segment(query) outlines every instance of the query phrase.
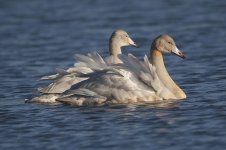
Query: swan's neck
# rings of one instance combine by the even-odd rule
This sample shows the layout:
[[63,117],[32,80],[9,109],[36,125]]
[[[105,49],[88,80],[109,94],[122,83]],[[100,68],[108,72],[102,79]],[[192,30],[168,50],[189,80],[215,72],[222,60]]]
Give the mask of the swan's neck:
[[121,47],[117,41],[118,40],[112,39],[111,39],[109,43],[109,51],[110,55],[115,56],[119,56],[117,55],[122,54],[121,49]]
[[178,85],[173,81],[165,67],[162,54],[159,50],[155,49],[151,51],[151,58],[152,64],[156,67],[156,71],[159,78],[167,89],[168,89],[174,94],[176,98],[181,99],[182,99],[186,98],[186,96],[182,89],[180,89]]

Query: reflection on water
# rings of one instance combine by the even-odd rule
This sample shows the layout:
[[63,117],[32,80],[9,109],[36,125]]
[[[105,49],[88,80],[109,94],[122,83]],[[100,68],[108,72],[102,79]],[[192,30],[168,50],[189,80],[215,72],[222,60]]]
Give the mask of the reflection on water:
[[[37,1],[19,0],[12,1],[0,1],[0,86],[0,134],[0,149],[82,149],[170,149],[174,150],[189,149],[223,149],[226,145],[225,138],[226,134],[225,129],[226,104],[225,97],[226,72],[225,68],[226,58],[225,44],[226,26],[225,13],[226,1],[196,0],[184,1],[175,0],[165,1],[160,0],[150,1],[146,0],[142,1],[117,0],[111,1],[92,0],[80,1],[69,0],[64,2],[57,0],[53,2],[42,0]],[[35,95],[37,87],[45,83],[37,81],[41,76],[55,72],[55,68],[67,68],[73,64],[73,54],[78,53],[85,53],[96,50],[106,57],[108,50],[108,39],[111,32],[118,28],[123,28],[142,46],[139,50],[132,48],[124,48],[123,53],[132,53],[140,58],[149,53],[151,39],[162,33],[167,33],[174,37],[178,46],[185,54],[188,59],[182,60],[173,56],[164,57],[168,70],[175,81],[184,89],[188,98],[182,101],[171,101],[167,102],[124,105],[115,105],[95,107],[76,107],[61,105],[24,104],[24,99]]]

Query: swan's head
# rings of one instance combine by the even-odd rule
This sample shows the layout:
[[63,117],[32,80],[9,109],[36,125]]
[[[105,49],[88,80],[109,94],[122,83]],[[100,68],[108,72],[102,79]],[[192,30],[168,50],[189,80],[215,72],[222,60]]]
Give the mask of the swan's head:
[[163,53],[172,53],[184,59],[185,57],[183,53],[178,49],[172,37],[168,36],[170,35],[163,34],[163,35],[158,36],[154,41],[152,44],[152,50],[153,48]]
[[110,39],[110,44],[113,44],[119,46],[117,47],[131,46],[138,47],[138,46],[130,37],[126,31],[122,30],[117,30],[113,32]]

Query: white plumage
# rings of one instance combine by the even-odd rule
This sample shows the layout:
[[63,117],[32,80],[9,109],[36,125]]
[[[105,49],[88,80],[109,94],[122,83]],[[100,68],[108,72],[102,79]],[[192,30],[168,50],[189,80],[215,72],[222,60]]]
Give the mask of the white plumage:
[[[88,58],[84,56],[77,54],[75,57],[76,62],[73,67],[70,68],[66,70],[61,69],[57,71],[59,73],[52,75],[48,75],[41,78],[41,80],[52,80],[53,82],[48,85],[48,86],[40,88],[38,88],[38,91],[44,94],[62,93],[69,89],[73,85],[87,79],[88,78],[84,78],[78,77],[77,72],[85,74],[90,73],[94,70],[92,69],[99,69],[94,67],[97,66],[102,68],[101,64],[95,64],[97,63],[101,63],[105,61],[97,55],[88,54],[90,58],[86,60],[86,63],[83,63],[83,59]],[[126,32],[122,30],[117,30],[112,33],[112,34],[109,41],[109,50],[110,56],[105,58],[107,64],[118,64],[123,62],[118,58],[119,53],[120,55],[121,53],[121,47],[126,46],[132,46],[137,47],[136,43],[132,40]],[[99,59],[100,62],[96,62],[96,59]],[[90,64],[88,68],[86,64]],[[92,68],[90,65],[93,65]]]
[[[71,84],[69,88],[64,91],[59,88],[55,89],[62,92],[58,94],[47,93],[33,99],[30,101],[43,102],[56,102],[53,100],[67,104],[82,106],[80,105],[98,105],[116,103],[127,103],[148,102],[172,99],[183,99],[187,97],[181,88],[172,80],[165,67],[162,55],[162,53],[173,53],[184,58],[183,53],[176,47],[175,43],[171,37],[167,35],[161,35],[155,39],[152,45],[151,52],[151,63],[146,55],[145,55],[142,61],[131,54],[126,55],[118,55],[116,59],[120,59],[123,63],[116,64],[109,62],[109,59],[105,60],[96,52],[90,53],[87,55],[82,55],[78,54],[75,56],[77,61],[76,64],[76,68],[73,72],[74,78],[78,78],[81,81]],[[57,76],[63,75],[63,79],[62,84],[66,84],[71,81],[72,78],[66,79],[70,75],[69,71],[62,71]],[[47,96],[50,100],[44,100]],[[61,76],[60,80],[62,80]],[[82,68],[84,69],[77,69]]]
[[[119,65],[109,65],[96,53],[94,53],[87,56],[83,56],[79,63],[87,64],[85,65],[94,71],[89,74],[85,74],[85,77],[88,77],[88,79],[72,86],[70,90],[66,91],[62,96],[57,99],[57,101],[70,104],[76,104],[75,101],[79,100],[79,105],[84,104],[99,103],[97,104],[108,103],[134,103],[144,101],[162,100],[163,98],[160,97],[156,91],[158,91],[162,88],[161,83],[156,74],[153,66],[149,62],[146,55],[144,58],[144,61],[139,61],[136,57],[131,54],[121,57],[124,63]],[[95,56],[99,56],[95,58],[96,64],[91,63]],[[101,101],[97,101],[98,98]]]

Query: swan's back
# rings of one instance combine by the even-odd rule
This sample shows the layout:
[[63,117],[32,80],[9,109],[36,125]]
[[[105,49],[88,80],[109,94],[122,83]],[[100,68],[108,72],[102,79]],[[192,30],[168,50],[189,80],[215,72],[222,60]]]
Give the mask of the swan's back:
[[[79,55],[79,63],[85,64],[89,68],[93,71],[88,74],[82,74],[84,73],[78,71],[78,75],[80,73],[80,77],[85,77],[88,79],[74,85],[60,97],[57,100],[61,102],[71,104],[82,105],[96,103],[100,104],[109,103],[134,103],[144,101],[152,101],[165,99],[163,94],[170,93],[162,84],[157,75],[155,69],[149,61],[146,55],[144,58],[144,61],[141,61],[131,54],[127,56],[120,55],[122,60],[123,60],[123,64],[114,65],[106,63],[98,53],[92,53],[87,56]],[[92,60],[96,60],[95,64]]]
[[[38,89],[41,93],[45,94],[62,93],[69,89],[73,85],[87,79],[88,78],[79,78],[76,73],[78,69],[81,73],[87,74],[93,71],[88,67],[85,65],[96,65],[96,63],[100,63],[97,65],[105,65],[101,63],[105,63],[102,59],[96,57],[100,57],[94,53],[91,53],[87,55],[89,56],[77,55],[75,56],[77,61],[73,67],[66,70],[61,70],[56,74],[54,75],[50,75],[42,77],[41,79],[46,80],[52,80],[53,82],[46,87],[43,87]],[[109,40],[109,52],[110,56],[106,58],[106,63],[108,64],[115,64],[122,63],[122,62],[118,57],[118,55],[122,53],[121,51],[121,47],[128,46],[130,46],[137,47],[136,43],[132,40],[126,31],[122,30],[117,30],[112,33],[112,34]],[[83,63],[83,59],[87,59],[85,60],[86,64]],[[92,68],[95,67],[96,66],[92,66]],[[100,62],[96,61],[99,60]],[[89,59],[86,58],[88,57]]]

